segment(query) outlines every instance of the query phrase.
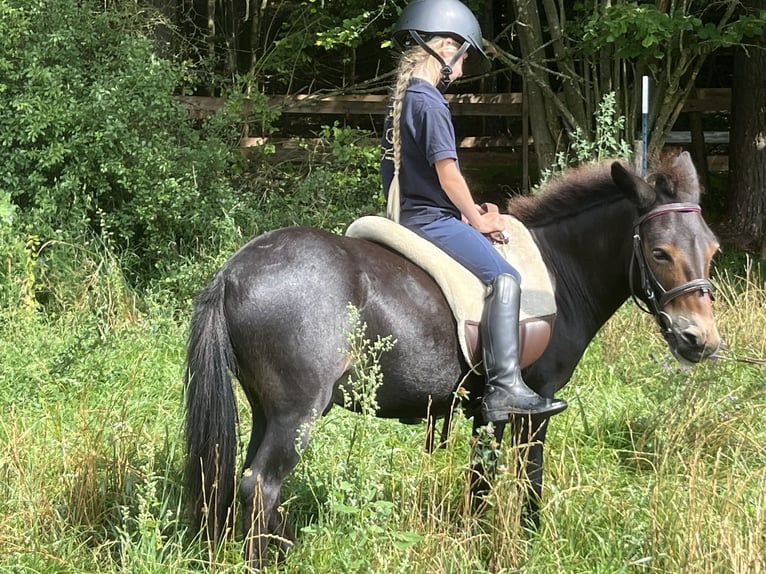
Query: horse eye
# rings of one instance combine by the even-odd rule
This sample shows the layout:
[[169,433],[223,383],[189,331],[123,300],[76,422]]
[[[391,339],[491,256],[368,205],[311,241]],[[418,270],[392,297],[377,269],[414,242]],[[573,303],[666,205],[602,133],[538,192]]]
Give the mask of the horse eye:
[[658,261],[671,261],[671,257],[664,249],[658,248],[652,248],[652,254],[653,258]]

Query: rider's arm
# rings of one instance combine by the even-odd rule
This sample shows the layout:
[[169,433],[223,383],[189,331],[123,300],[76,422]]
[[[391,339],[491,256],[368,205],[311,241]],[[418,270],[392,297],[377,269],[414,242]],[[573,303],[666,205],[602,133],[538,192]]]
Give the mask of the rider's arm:
[[460,211],[469,224],[483,234],[504,230],[504,224],[498,213],[490,212],[483,214],[479,212],[467,184],[454,159],[449,158],[436,161],[435,166],[440,184],[451,201]]

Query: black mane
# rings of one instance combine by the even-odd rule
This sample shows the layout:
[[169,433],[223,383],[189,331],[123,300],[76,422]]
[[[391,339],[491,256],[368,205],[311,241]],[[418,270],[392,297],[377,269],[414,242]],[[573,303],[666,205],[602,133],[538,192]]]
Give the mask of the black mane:
[[612,180],[610,172],[611,161],[592,164],[587,164],[569,170],[553,179],[534,195],[520,196],[510,200],[507,206],[508,212],[530,227],[542,227],[576,215],[597,206],[616,202],[624,198]]
[[[611,159],[597,163],[585,164],[567,171],[553,179],[534,195],[516,197],[508,202],[507,210],[529,227],[540,227],[552,224],[598,207],[623,200],[624,196],[614,183],[611,176],[610,166],[615,160]],[[669,201],[699,203],[702,192],[696,172],[691,165],[676,161],[678,157],[678,152],[669,152],[652,161],[651,170],[646,180],[654,185],[658,193],[665,196]]]

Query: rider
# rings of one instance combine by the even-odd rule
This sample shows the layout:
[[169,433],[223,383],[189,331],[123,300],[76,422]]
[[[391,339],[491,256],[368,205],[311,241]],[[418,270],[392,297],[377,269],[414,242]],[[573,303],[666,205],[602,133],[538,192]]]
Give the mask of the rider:
[[528,387],[521,377],[519,338],[520,275],[495,249],[484,235],[504,231],[504,222],[496,207],[485,208],[476,205],[458,164],[455,135],[448,103],[441,93],[459,76],[486,73],[491,65],[482,47],[482,35],[478,20],[460,0],[414,0],[403,10],[393,34],[393,42],[401,54],[382,140],[381,172],[386,196],[389,200],[389,216],[435,244],[467,268],[489,287],[480,327],[487,384],[481,404],[482,415],[487,422],[505,420],[511,415],[554,415],[567,407],[565,400],[543,398]]

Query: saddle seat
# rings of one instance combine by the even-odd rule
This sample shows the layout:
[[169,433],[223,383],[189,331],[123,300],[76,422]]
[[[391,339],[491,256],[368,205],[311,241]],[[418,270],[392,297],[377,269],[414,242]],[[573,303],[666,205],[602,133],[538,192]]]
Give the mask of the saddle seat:
[[[442,290],[449,304],[456,322],[461,349],[467,363],[474,371],[482,361],[478,326],[481,319],[487,288],[476,276],[435,245],[400,224],[380,216],[365,216],[354,221],[347,229],[346,236],[369,240],[383,245],[398,252],[430,274]],[[522,368],[530,365],[540,357],[549,343],[556,314],[556,308],[553,283],[536,245],[528,229],[515,218],[504,214],[507,232],[511,235],[509,244],[495,244],[495,248],[518,270],[522,278],[522,290],[519,328],[521,351],[520,363]]]

